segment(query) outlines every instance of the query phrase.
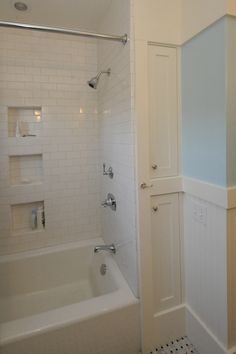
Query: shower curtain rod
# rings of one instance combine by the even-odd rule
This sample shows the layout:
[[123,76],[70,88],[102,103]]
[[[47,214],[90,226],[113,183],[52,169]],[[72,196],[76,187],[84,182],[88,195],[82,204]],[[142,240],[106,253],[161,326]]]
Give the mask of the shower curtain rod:
[[44,26],[28,24],[11,22],[1,21],[0,22],[0,26],[3,27],[19,28],[24,29],[43,31],[57,33],[87,37],[91,37],[94,38],[121,42],[125,45],[127,43],[128,39],[127,33],[121,36],[104,34],[86,31],[68,29],[55,27]]

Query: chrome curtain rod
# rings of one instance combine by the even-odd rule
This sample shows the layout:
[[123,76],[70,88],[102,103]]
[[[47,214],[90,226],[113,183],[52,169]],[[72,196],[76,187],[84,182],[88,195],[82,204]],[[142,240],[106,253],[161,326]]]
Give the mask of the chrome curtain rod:
[[48,32],[65,34],[72,35],[101,39],[115,41],[122,42],[125,46],[126,42],[127,44],[128,38],[127,34],[121,35],[122,36],[115,35],[111,35],[99,33],[84,31],[69,29],[53,27],[36,25],[19,23],[12,22],[0,21],[0,26],[3,27],[7,27],[24,29],[33,30],[44,31]]

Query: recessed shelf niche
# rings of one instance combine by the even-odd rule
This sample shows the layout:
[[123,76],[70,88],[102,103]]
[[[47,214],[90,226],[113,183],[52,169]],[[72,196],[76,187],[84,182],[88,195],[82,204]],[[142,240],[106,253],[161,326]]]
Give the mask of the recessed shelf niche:
[[32,184],[41,183],[43,178],[43,173],[42,154],[36,154],[34,155],[28,155],[10,156],[9,159],[10,180],[10,184],[14,186],[15,185]]
[[[22,234],[30,232],[42,231],[45,226],[44,205],[44,201],[37,201],[37,202],[17,204],[15,205],[11,205],[12,223],[12,231],[13,235]],[[42,221],[43,218],[44,224]]]
[[41,107],[8,107],[8,137],[35,137],[40,136],[41,130],[41,125],[42,114]]

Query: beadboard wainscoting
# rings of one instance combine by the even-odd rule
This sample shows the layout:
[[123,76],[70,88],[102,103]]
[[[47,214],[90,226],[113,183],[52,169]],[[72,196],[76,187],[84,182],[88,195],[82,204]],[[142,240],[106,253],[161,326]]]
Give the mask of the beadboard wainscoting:
[[[235,198],[236,188],[226,188],[183,176],[162,178],[155,182],[152,188],[155,195],[151,197],[151,208],[158,206],[157,216],[154,209],[152,216],[153,228],[152,238],[153,252],[151,257],[153,266],[152,273],[152,284],[163,284],[155,287],[156,291],[161,288],[161,293],[156,293],[154,297],[157,309],[154,316],[155,331],[159,334],[156,338],[157,343],[165,343],[164,339],[168,337],[171,329],[172,339],[180,331],[185,332],[201,354],[219,354],[234,353],[235,339],[235,325],[236,321],[235,304],[236,283],[235,258],[236,207]],[[173,245],[175,250],[179,250],[179,255],[169,253],[168,260],[163,269],[161,254],[156,253],[157,245],[168,253]],[[176,291],[181,283],[182,292],[181,299],[175,296],[168,297],[166,291]],[[178,247],[174,244],[178,238],[172,231],[179,227],[184,237],[180,239],[180,243]],[[172,270],[171,265],[175,256],[179,257],[180,266]],[[172,284],[164,279],[171,279],[175,273],[175,279],[180,278],[178,284]],[[180,205],[174,208],[174,215],[172,207],[174,202],[178,195]],[[164,242],[159,236],[164,234],[170,238]],[[178,218],[176,212],[176,208],[180,208]],[[177,272],[181,268],[181,277]],[[156,269],[162,269],[159,273]],[[167,272],[168,268],[170,272],[168,276]]]
[[236,342],[235,327],[236,320],[235,305],[235,286],[236,282],[235,261],[235,239],[236,209],[235,196],[236,188],[225,188],[185,177],[183,179],[183,188],[184,196],[183,200],[184,216],[184,252],[186,312],[186,332],[192,342],[198,349],[200,353],[207,354],[216,354],[234,353],[234,347]]

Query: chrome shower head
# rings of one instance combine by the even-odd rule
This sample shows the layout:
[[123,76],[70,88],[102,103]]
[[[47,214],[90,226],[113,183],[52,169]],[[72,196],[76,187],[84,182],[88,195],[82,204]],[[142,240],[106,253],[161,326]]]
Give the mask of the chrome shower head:
[[96,89],[99,81],[99,77],[101,76],[97,76],[92,78],[88,81],[88,84],[91,88]]
[[98,85],[100,77],[103,74],[107,74],[109,76],[111,72],[111,71],[110,67],[108,70],[104,71],[100,71],[96,76],[92,78],[87,82],[90,87],[94,89],[96,89]]

